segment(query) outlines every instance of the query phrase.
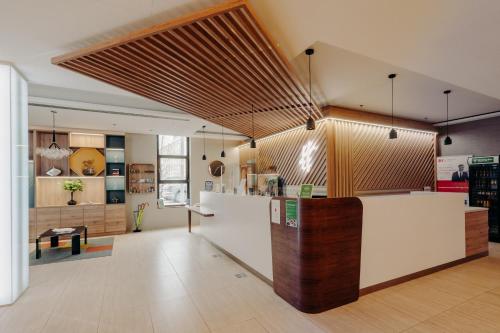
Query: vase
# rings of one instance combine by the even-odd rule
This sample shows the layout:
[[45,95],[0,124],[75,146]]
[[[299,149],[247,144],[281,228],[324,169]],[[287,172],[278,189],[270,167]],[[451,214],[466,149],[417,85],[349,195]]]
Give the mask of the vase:
[[89,168],[84,168],[82,171],[82,173],[86,176],[91,176],[95,175],[95,169],[92,167],[87,167]]
[[71,200],[66,203],[69,205],[76,205],[77,203],[73,198],[73,196],[74,192],[71,192]]

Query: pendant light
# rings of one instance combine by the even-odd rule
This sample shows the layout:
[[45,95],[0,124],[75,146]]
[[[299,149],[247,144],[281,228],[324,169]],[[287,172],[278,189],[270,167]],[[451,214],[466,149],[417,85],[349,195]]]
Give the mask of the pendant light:
[[312,96],[311,98],[312,93],[311,72],[311,57],[314,53],[314,49],[310,48],[305,51],[305,53],[308,57],[308,62],[309,82],[309,116],[306,122],[306,129],[309,130],[314,130],[315,128],[315,122],[313,118],[312,117]]
[[221,158],[225,158],[226,156],[224,149],[224,127],[223,118],[222,121],[221,129],[222,137],[222,151],[220,155]]
[[447,135],[444,141],[444,145],[450,145],[452,144],[452,140],[449,135],[449,95],[451,92],[451,90],[446,90],[443,92],[446,96],[446,133]]
[[205,132],[206,126],[204,125],[202,126],[203,130],[203,146],[204,150],[202,158],[202,160],[206,160],[207,159],[206,156],[206,138],[205,134],[206,130]]
[[252,103],[252,138],[250,144],[250,148],[254,149],[256,148],[255,135],[254,117],[254,107]]
[[51,111],[52,115],[53,124],[52,135],[52,141],[50,145],[46,148],[39,147],[36,149],[36,153],[43,157],[44,157],[50,160],[60,160],[67,157],[73,153],[73,151],[69,149],[65,148],[61,148],[56,142],[55,119],[56,111]]
[[392,127],[389,134],[389,139],[397,139],[397,132],[395,128],[394,127],[394,79],[396,76],[396,74],[392,73],[394,74],[389,74],[388,77],[391,81],[391,117]]

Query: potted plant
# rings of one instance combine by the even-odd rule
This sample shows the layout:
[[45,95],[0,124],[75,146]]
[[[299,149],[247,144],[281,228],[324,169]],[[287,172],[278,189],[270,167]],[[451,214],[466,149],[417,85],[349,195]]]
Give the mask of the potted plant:
[[65,191],[70,191],[71,195],[71,200],[66,203],[69,205],[76,205],[77,202],[73,199],[73,195],[75,191],[83,191],[84,186],[83,182],[79,179],[75,180],[68,180],[64,181],[64,185],[63,186]]

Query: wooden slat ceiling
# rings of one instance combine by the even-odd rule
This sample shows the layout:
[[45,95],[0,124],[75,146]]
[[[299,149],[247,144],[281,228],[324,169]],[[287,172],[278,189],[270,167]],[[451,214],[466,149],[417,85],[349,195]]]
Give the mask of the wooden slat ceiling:
[[[185,17],[130,34],[126,36],[61,56],[52,59],[52,63],[97,79],[129,91],[171,106],[252,137],[251,116],[251,104],[255,109],[255,137],[259,138],[304,124],[309,112],[308,90],[300,81],[285,58],[258,21],[253,11],[246,1],[231,1]],[[318,120],[322,115],[317,105],[313,102],[313,117]]]

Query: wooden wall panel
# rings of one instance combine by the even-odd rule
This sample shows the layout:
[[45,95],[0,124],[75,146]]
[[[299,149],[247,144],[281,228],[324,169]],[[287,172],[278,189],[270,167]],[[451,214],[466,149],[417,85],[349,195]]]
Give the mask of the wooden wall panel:
[[329,181],[330,190],[329,194],[336,197],[421,190],[426,186],[434,187],[435,163],[435,133],[398,129],[398,138],[393,140],[388,139],[389,128],[380,126],[330,119],[328,126],[332,126],[330,138],[334,143],[329,150],[329,157],[333,176]]
[[[326,126],[325,122],[318,122],[315,131],[308,131],[303,127],[288,131],[258,140],[256,149],[251,149],[248,144],[240,147],[240,165],[246,164],[248,160],[256,160],[257,173],[264,173],[272,166],[276,166],[277,172],[284,178],[286,185],[299,185],[305,183],[309,183],[319,186],[326,186],[326,166],[327,162],[326,153]],[[303,151],[308,146],[313,148],[310,154],[310,159],[305,160],[306,155]],[[308,173],[301,165],[301,161],[310,163],[311,168]]]

